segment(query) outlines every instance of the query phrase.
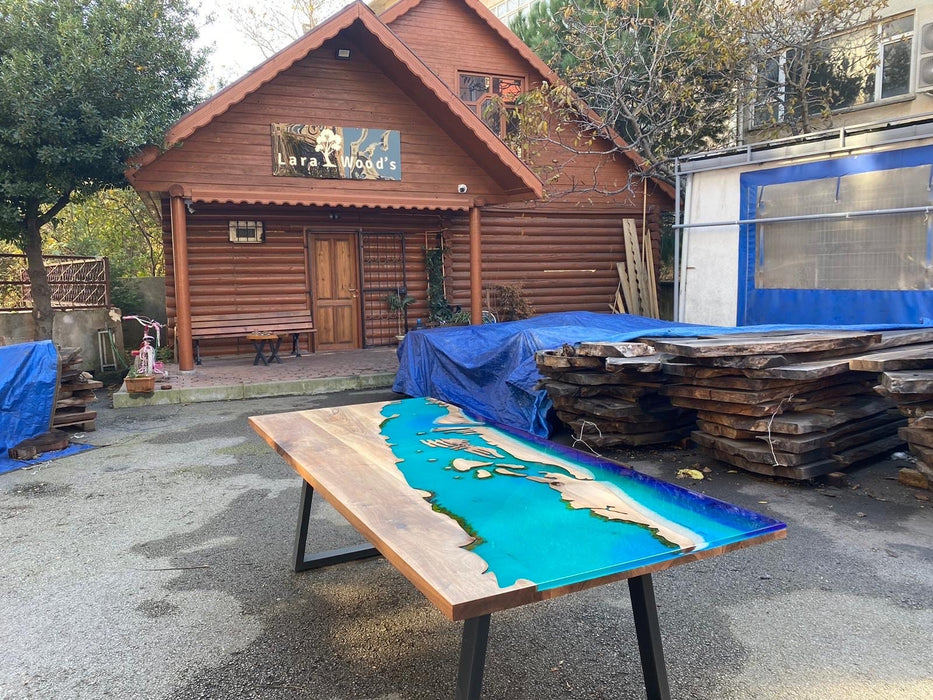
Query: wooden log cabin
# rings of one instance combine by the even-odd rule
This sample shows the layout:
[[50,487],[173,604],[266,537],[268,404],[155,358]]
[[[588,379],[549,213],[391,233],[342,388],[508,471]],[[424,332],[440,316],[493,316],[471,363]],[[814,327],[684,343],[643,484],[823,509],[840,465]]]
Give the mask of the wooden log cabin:
[[[446,299],[479,317],[491,287],[520,284],[537,313],[571,310],[608,311],[618,283],[616,263],[624,260],[623,218],[649,228],[657,263],[661,212],[672,208],[670,187],[640,175],[641,159],[619,140],[622,150],[610,155],[580,155],[549,145],[525,152],[525,162],[502,142],[514,94],[558,78],[478,0],[403,0],[377,15],[366,4],[355,2],[181,118],[167,133],[162,148],[145,148],[126,170],[129,181],[164,223],[168,323],[174,330],[180,369],[193,370],[192,318],[266,311],[305,311],[313,318],[317,350],[351,349],[391,343],[399,329],[385,297],[400,289],[417,300],[407,311],[409,325],[429,315],[426,251],[442,249]],[[243,337],[204,339],[200,354],[253,353]],[[301,335],[302,350],[313,338]]]

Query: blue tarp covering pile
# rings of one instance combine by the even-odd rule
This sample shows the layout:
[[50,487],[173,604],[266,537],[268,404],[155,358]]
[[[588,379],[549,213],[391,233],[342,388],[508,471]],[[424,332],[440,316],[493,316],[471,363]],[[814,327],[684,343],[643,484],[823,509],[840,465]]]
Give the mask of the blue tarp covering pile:
[[[567,312],[541,315],[527,320],[478,326],[450,327],[409,332],[398,349],[399,367],[393,390],[410,396],[429,396],[447,401],[493,421],[545,437],[552,431],[547,418],[551,403],[545,391],[534,389],[539,377],[534,358],[535,351],[588,341],[623,342],[642,337],[688,337],[701,335],[800,329],[804,326],[784,325],[733,327],[705,326],[675,323],[625,314],[601,314],[589,312]],[[835,329],[881,330],[906,326],[836,326]]]
[[0,347],[0,447],[4,452],[25,440],[49,431],[58,380],[58,357],[56,349],[51,340]]
[[[48,432],[54,408],[58,379],[58,353],[51,340],[0,347],[0,449],[0,474],[41,460],[26,462],[8,458],[8,450],[23,441]],[[81,445],[49,454],[59,456],[90,447]]]

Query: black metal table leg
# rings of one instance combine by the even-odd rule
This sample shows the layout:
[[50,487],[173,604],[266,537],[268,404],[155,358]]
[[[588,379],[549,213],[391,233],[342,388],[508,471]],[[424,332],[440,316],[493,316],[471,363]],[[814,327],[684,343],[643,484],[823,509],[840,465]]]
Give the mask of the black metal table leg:
[[648,700],[669,700],[670,696],[652,580],[648,573],[628,580],[635,625]]
[[483,675],[490,622],[490,614],[465,620],[464,625],[456,692],[456,700],[478,700],[481,695]]
[[378,550],[368,543],[307,555],[305,554],[313,493],[313,487],[303,479],[299,510],[299,518],[297,526],[294,550],[294,572],[300,572],[315,569],[343,562],[372,557],[380,556]]

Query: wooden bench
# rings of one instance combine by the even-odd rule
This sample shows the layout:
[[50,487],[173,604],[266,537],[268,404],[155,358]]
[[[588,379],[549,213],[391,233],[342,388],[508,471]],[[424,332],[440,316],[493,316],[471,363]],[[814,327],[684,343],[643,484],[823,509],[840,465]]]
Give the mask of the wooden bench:
[[292,334],[293,344],[292,352],[298,357],[298,334],[309,333],[311,352],[315,352],[315,332],[310,312],[306,310],[300,311],[272,311],[211,315],[193,316],[191,322],[191,330],[195,353],[196,364],[201,365],[199,346],[200,339],[244,337],[257,334]]

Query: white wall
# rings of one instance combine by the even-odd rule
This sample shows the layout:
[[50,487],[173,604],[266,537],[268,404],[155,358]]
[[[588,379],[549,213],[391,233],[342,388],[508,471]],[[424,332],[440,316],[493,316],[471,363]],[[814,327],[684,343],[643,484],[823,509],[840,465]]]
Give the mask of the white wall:
[[[738,295],[738,276],[739,226],[735,224],[705,228],[685,228],[681,254],[679,304],[680,314],[678,320],[690,323],[724,326],[736,326]],[[771,162],[746,164],[684,175],[686,182],[684,194],[685,208],[682,221],[683,225],[719,222],[734,222],[740,220],[740,176],[744,173],[779,167],[800,161],[776,160]],[[920,138],[858,151],[864,153],[906,149],[933,144],[933,138]],[[855,151],[844,149],[820,155],[819,160],[851,156]]]
[[[736,325],[739,227],[734,225],[703,228],[685,229],[681,254],[680,321],[708,325],[731,326]],[[687,184],[684,223],[694,224],[739,220],[740,207],[739,168],[734,168],[691,174]]]

